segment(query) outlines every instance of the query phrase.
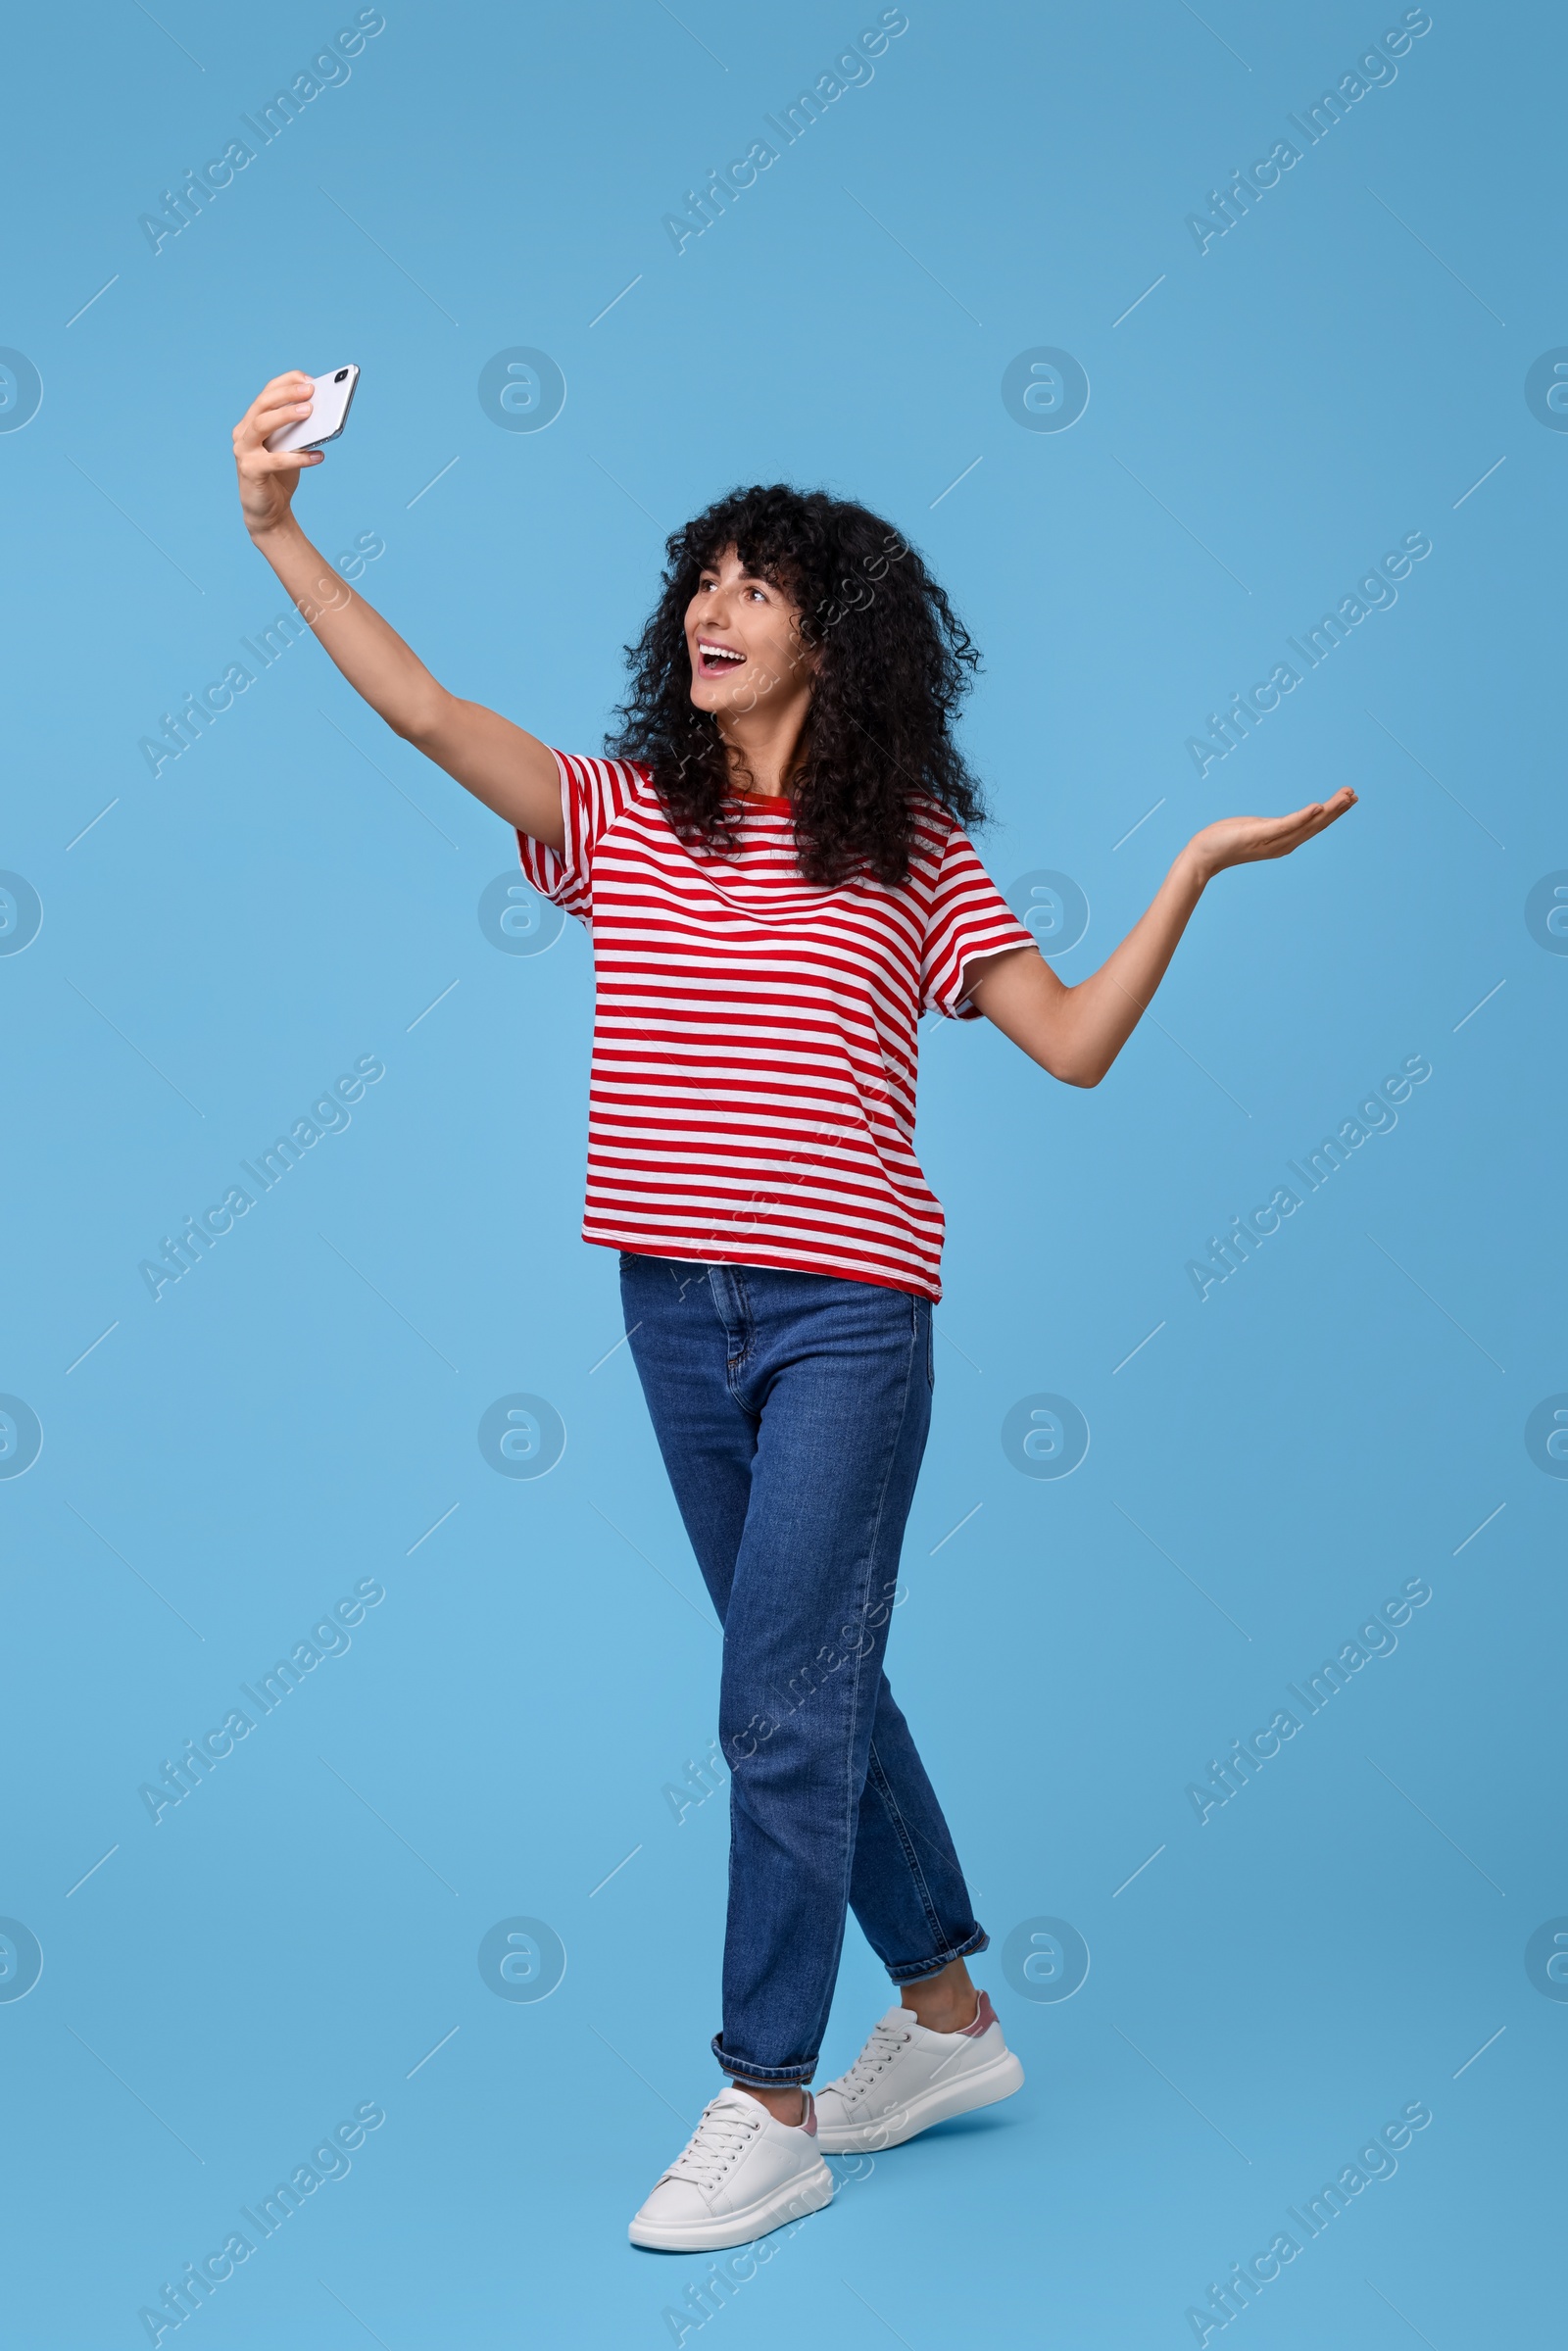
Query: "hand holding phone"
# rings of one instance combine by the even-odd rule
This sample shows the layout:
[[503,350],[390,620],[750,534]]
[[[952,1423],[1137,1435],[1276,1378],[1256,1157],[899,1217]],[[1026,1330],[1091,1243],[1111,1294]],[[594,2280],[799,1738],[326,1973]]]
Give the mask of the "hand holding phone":
[[232,438],[241,507],[247,528],[258,542],[290,522],[292,500],[302,473],[326,462],[320,442],[340,434],[360,370],[354,366],[313,379],[300,370],[288,370],[269,381],[233,429]]
[[278,427],[266,438],[264,446],[272,454],[313,451],[342,434],[360,375],[360,367],[351,364],[311,379],[311,412],[296,421]]

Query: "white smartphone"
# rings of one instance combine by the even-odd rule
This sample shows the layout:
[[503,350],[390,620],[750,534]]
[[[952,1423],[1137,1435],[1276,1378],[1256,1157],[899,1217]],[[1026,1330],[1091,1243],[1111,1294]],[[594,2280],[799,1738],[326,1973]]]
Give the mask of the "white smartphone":
[[361,371],[357,366],[350,365],[312,379],[312,411],[307,416],[277,429],[268,437],[265,446],[271,453],[315,450],[343,432]]

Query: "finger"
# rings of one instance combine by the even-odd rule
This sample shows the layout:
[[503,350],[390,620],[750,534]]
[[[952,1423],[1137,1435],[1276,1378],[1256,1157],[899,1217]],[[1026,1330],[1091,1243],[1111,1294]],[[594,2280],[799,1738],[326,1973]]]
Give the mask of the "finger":
[[1328,802],[1309,804],[1301,808],[1275,819],[1256,819],[1259,831],[1247,855],[1249,860],[1261,860],[1285,856],[1355,806],[1356,796],[1350,788],[1345,787]]
[[1301,837],[1307,837],[1336,820],[1356,804],[1356,796],[1350,788],[1345,786],[1328,801],[1310,805],[1278,821],[1287,826],[1301,828]]
[[[254,440],[245,446],[236,446],[236,457],[242,465],[258,470],[272,470],[278,462],[293,463],[305,454],[303,448],[272,450],[267,447],[265,438]],[[284,418],[285,423],[293,420]]]
[[247,453],[242,463],[242,470],[248,478],[260,478],[269,474],[298,470],[321,462],[324,453],[319,451],[294,451],[272,452],[260,449]]
[[1307,808],[1273,820],[1258,820],[1258,830],[1252,841],[1250,854],[1255,857],[1281,854],[1306,835],[1317,818],[1316,808]]
[[271,433],[288,425],[302,421],[311,414],[311,403],[305,402],[265,409],[243,420],[235,429],[234,443],[237,453],[262,446]]
[[1303,823],[1288,837],[1271,846],[1265,854],[1271,857],[1288,855],[1307,840],[1314,837],[1327,827],[1344,809],[1329,810],[1320,808],[1307,822]]
[[267,384],[247,411],[235,430],[243,433],[255,426],[259,418],[265,415],[276,415],[291,407],[309,407],[314,393],[314,381],[298,371],[290,371]]
[[262,407],[308,397],[314,389],[313,380],[299,371],[291,370],[270,380],[264,386],[251,405],[253,412]]
[[1296,812],[1289,816],[1260,823],[1259,832],[1244,855],[1250,860],[1268,859],[1286,855],[1320,828],[1321,820],[1320,811],[1314,808]]
[[309,411],[294,407],[266,412],[242,446],[261,448],[277,432],[308,420]]
[[310,389],[289,388],[278,399],[265,397],[257,402],[250,413],[253,420],[259,423],[265,419],[308,414],[315,404]]

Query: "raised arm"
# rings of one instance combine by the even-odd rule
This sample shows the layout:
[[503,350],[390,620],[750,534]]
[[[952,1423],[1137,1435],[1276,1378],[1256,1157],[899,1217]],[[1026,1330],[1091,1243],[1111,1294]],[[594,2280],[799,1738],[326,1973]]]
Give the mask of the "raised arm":
[[1019,948],[973,964],[969,1000],[1031,1057],[1063,1082],[1089,1088],[1102,1081],[1150,1004],[1206,883],[1227,866],[1284,857],[1355,806],[1356,794],[1347,786],[1329,800],[1277,818],[1224,818],[1197,833],[1178,856],[1146,913],[1101,966],[1077,984],[1067,987],[1036,951]]
[[555,759],[543,743],[492,710],[450,694],[368,601],[355,592],[306,536],[291,509],[301,471],[322,462],[323,453],[270,452],[264,445],[270,433],[310,414],[312,379],[294,370],[270,381],[233,431],[241,506],[248,531],[326,652],[352,686],[397,734],[416,746],[508,823],[557,850],[564,843],[560,781]]

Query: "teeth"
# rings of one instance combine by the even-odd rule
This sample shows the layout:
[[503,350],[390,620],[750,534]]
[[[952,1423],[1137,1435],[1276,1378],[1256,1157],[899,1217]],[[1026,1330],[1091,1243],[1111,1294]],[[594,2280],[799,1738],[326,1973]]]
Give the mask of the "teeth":
[[732,650],[700,642],[700,654],[709,661],[720,660],[732,662],[739,662],[745,660],[744,655]]

